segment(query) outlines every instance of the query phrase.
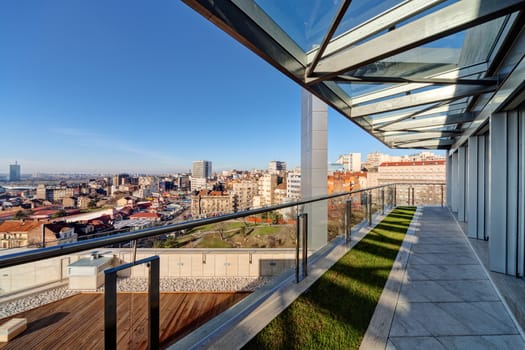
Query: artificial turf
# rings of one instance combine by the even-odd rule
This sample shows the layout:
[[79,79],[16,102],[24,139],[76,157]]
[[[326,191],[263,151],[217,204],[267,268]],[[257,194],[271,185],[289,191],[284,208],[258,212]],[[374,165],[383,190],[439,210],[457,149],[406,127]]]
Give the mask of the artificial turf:
[[247,344],[243,349],[358,349],[365,333],[407,230],[409,226],[416,208],[412,207],[397,207],[373,229],[351,250],[326,272],[306,291]]

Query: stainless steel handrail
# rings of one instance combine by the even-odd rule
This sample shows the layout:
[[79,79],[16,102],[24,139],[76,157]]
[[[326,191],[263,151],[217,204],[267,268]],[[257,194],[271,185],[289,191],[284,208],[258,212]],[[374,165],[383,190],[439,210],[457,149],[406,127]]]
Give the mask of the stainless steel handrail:
[[[4,268],[26,263],[32,262],[101,247],[144,238],[170,233],[174,231],[189,229],[204,225],[260,214],[271,211],[293,207],[354,194],[392,186],[403,185],[409,185],[409,183],[392,183],[348,192],[344,192],[325,196],[318,196],[303,200],[281,204],[214,217],[189,221],[161,227],[151,228],[130,232],[122,233],[104,237],[96,238],[84,241],[65,244],[32,250],[27,252],[21,252],[0,256],[0,268]],[[419,183],[411,185],[444,185],[441,183]]]

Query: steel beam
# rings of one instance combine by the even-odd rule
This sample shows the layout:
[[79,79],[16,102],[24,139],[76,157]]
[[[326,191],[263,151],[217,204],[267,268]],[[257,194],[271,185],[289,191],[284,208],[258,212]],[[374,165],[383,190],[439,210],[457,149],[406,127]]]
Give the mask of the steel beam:
[[433,117],[419,118],[417,117],[401,121],[397,123],[391,124],[384,127],[378,127],[378,129],[385,132],[392,131],[397,131],[412,130],[420,128],[429,127],[435,127],[471,122],[477,116],[473,113],[461,113],[459,114],[455,114]]
[[458,136],[458,131],[441,131],[439,132],[412,132],[389,136],[384,136],[384,141],[388,143],[395,143],[412,141],[416,141],[440,138],[445,137],[453,137]]
[[399,145],[395,144],[392,145],[393,148],[406,148],[410,149],[414,148],[415,149],[419,148],[432,149],[446,149],[455,142],[453,139],[447,139],[443,140],[437,139],[431,139],[433,140],[417,141],[418,142],[404,143]]
[[465,97],[472,96],[494,91],[496,87],[478,86],[446,86],[415,94],[391,99],[361,106],[353,107],[351,113],[351,118],[355,118],[407,108],[444,101],[448,101]]
[[484,0],[463,0],[436,11],[424,17],[357,46],[350,47],[342,52],[328,57],[320,61],[315,71],[320,77],[309,82],[312,83],[333,78],[345,72],[402,52],[428,43],[455,33],[481,24],[521,9],[525,6],[523,0],[502,0],[498,1]]
[[[330,42],[325,51],[324,56],[328,56],[334,53],[381,31],[392,27],[396,24],[402,21],[445,1],[443,0],[413,0],[402,4],[389,10],[381,15],[375,17],[351,30],[335,39]],[[313,61],[316,55],[319,50],[312,50],[307,57],[309,63]]]

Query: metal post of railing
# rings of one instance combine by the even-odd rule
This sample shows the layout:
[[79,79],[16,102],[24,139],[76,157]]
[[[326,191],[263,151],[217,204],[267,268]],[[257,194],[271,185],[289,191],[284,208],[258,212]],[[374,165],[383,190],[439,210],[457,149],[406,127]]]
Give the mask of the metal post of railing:
[[396,207],[397,205],[397,194],[396,185],[394,185],[393,188],[393,207]]
[[301,236],[300,231],[301,233],[300,228],[302,216],[302,214],[298,214],[300,215],[297,215],[296,230],[296,248],[295,267],[296,283],[299,283],[299,272],[300,266],[299,262],[300,254],[300,238]]
[[351,198],[346,201],[345,220],[345,238],[347,243],[350,242],[351,238],[351,231],[352,223],[351,225],[352,211],[352,207],[351,209],[352,204],[352,200]]
[[441,189],[441,207],[445,206],[444,205],[444,192],[443,185],[440,185]]
[[131,268],[136,265],[147,264],[149,268],[148,295],[148,302],[149,328],[148,333],[149,337],[148,342],[150,349],[159,349],[159,344],[160,327],[159,296],[160,260],[158,256],[153,256],[131,263],[124,264],[104,271],[105,276],[104,297],[104,349],[117,349],[117,285],[116,280],[118,271]]
[[413,185],[411,188],[412,194],[412,206],[416,205],[415,204],[414,189]]
[[302,239],[302,266],[303,278],[305,278],[308,274],[307,268],[308,264],[307,262],[308,256],[308,237],[307,239],[308,233],[308,213],[303,213]]
[[113,349],[117,348],[117,318],[116,281],[116,272],[111,274],[105,274],[104,299],[104,347],[106,350]]
[[381,194],[382,210],[382,215],[386,214],[385,213],[385,197],[384,188],[381,189]]
[[369,193],[368,191],[367,202],[367,207],[368,225],[371,226],[372,224],[372,195],[371,190]]
[[411,202],[410,197],[411,193],[411,189],[410,185],[408,186],[407,187],[407,204],[409,207]]
[[160,345],[159,341],[160,337],[160,259],[154,259],[149,264],[149,275],[148,292],[149,296],[148,301],[148,311],[149,329],[148,333],[149,337],[149,349],[158,349]]

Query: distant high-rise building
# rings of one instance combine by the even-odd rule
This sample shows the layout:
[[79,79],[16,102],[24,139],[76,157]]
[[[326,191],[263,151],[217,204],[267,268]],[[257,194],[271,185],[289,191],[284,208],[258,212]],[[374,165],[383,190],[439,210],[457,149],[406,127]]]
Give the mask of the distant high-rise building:
[[286,170],[286,162],[282,161],[270,161],[268,166],[268,170],[270,174],[278,174],[281,172],[285,172]]
[[194,161],[192,167],[192,177],[197,178],[208,178],[211,176],[212,172],[212,161],[200,160],[198,161]]
[[20,176],[21,172],[20,171],[20,163],[19,165],[16,161],[15,164],[10,164],[9,167],[9,181],[20,181]]

